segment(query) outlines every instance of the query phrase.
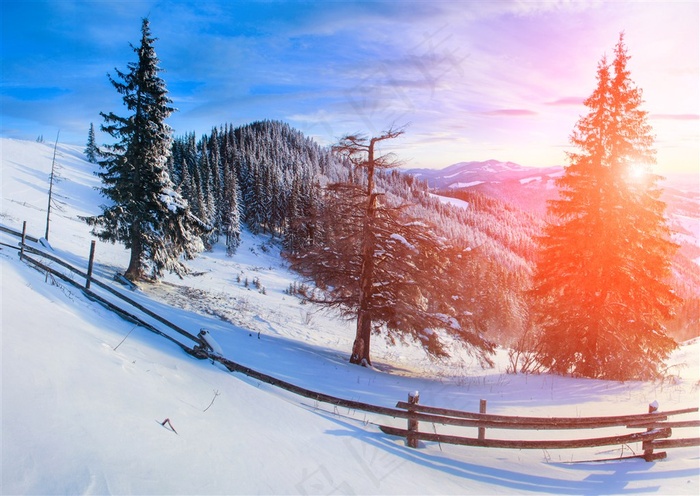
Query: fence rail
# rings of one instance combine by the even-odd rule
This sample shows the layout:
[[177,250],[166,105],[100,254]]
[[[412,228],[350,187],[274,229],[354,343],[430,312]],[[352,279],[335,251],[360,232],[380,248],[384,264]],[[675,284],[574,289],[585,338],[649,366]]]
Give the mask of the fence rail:
[[[486,414],[486,400],[481,400],[479,413],[433,407],[419,404],[419,394],[409,394],[407,402],[397,402],[397,408],[405,409],[408,414],[407,428],[403,429],[389,426],[380,426],[381,430],[387,434],[406,438],[409,447],[418,447],[418,440],[486,448],[536,449],[570,449],[628,444],[642,442],[643,454],[635,455],[649,461],[665,458],[668,454],[653,450],[681,447],[700,446],[700,438],[669,439],[672,435],[672,427],[681,428],[689,428],[700,427],[700,420],[667,421],[670,416],[697,413],[699,408],[690,408],[659,412],[656,405],[649,405],[649,413],[632,415],[597,417],[529,417]],[[607,428],[613,427],[632,429],[646,429],[642,432],[602,437],[564,440],[557,439],[537,440],[486,439],[486,429],[535,430],[583,430]],[[475,438],[419,431],[419,422],[464,427],[478,428],[478,437]]]
[[[0,231],[5,232],[14,236],[21,238],[22,236],[22,232],[11,228],[6,226],[0,225]],[[33,242],[38,243],[39,239],[35,237],[28,235],[25,234],[25,238]]]
[[[21,260],[78,288],[90,299],[97,302],[126,319],[139,325],[169,340],[194,357],[211,359],[224,365],[229,371],[241,373],[256,380],[285,390],[299,396],[335,406],[407,420],[407,429],[380,425],[380,429],[386,434],[406,438],[409,447],[418,448],[418,441],[425,441],[488,448],[536,449],[564,449],[642,443],[643,455],[635,455],[649,461],[665,458],[667,453],[653,450],[700,446],[700,438],[671,439],[673,428],[700,428],[700,420],[668,421],[669,416],[697,413],[698,407],[662,412],[655,411],[650,407],[649,413],[606,417],[529,417],[486,414],[486,400],[481,400],[479,413],[419,405],[419,393],[409,394],[408,402],[399,401],[394,409],[341,398],[307,389],[244,366],[212,352],[204,340],[160,316],[107,284],[92,277],[92,257],[95,251],[92,246],[90,264],[87,274],[55,256],[26,244],[26,240],[38,242],[37,238],[26,236],[26,223],[22,233],[0,225],[0,231],[23,238],[18,246],[2,244],[19,251]],[[623,427],[627,429],[647,429],[643,432],[602,437],[567,440],[520,440],[486,439],[486,429],[549,430],[578,430]],[[474,438],[419,431],[420,422],[478,429],[478,437]],[[81,284],[61,271],[35,258],[28,256],[25,252],[48,260],[85,279],[85,284]],[[90,289],[91,283],[133,308],[127,309]],[[155,320],[178,335],[171,335],[139,316],[139,312]],[[182,342],[183,336],[188,342]]]
[[379,428],[384,432],[391,435],[422,440],[459,445],[490,448],[533,449],[571,449],[587,447],[593,447],[628,444],[636,442],[650,441],[671,436],[671,428],[658,429],[647,432],[605,437],[570,440],[518,440],[484,439],[471,438],[426,432],[411,432],[407,429],[382,426]]
[[[672,411],[618,416],[596,417],[532,417],[496,415],[453,410],[403,402],[398,402],[396,407],[416,412],[414,416],[419,420],[437,423],[470,427],[485,427],[509,429],[556,430],[564,429],[601,428],[618,426],[641,427],[648,427],[650,421],[659,422],[666,420],[669,415],[677,415],[687,413],[697,412],[698,408],[692,408]],[[659,423],[660,427],[672,427],[670,425]],[[697,426],[693,424],[688,427]]]

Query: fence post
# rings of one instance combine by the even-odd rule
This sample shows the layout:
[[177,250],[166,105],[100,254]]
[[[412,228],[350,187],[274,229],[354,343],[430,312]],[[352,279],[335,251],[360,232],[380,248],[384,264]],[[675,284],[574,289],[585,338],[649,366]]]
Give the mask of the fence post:
[[23,259],[25,245],[26,235],[26,230],[27,222],[23,220],[23,225],[21,241],[20,250],[20,261],[24,260]]
[[409,447],[414,448],[418,448],[418,439],[415,438],[414,433],[418,432],[418,420],[412,415],[416,411],[410,406],[419,404],[419,393],[420,392],[416,391],[408,394],[408,401],[409,405],[408,410],[409,415],[408,418],[408,426],[407,443]]
[[87,274],[85,288],[90,289],[92,273],[93,273],[93,269],[94,257],[95,253],[96,241],[92,239],[91,244],[89,259]]
[[[479,413],[481,414],[485,414],[486,412],[487,401],[481,398],[480,402]],[[479,427],[478,430],[478,439],[480,440],[484,440],[485,438],[485,428],[483,427]]]
[[[650,441],[643,444],[644,456],[645,461],[649,462],[653,461],[657,459],[664,458],[666,454],[664,453],[654,453],[653,443]],[[658,410],[659,406],[657,401],[651,402],[648,407],[648,413],[654,413]],[[647,432],[652,431],[652,428],[647,428]]]

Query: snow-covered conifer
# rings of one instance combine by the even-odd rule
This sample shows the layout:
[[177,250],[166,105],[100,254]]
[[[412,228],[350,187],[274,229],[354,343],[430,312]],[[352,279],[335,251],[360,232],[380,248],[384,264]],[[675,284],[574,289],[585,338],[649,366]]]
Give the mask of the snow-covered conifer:
[[96,142],[94,126],[91,122],[88,134],[88,138],[86,146],[84,152],[88,162],[93,163],[97,163],[100,152]]
[[124,117],[111,113],[101,113],[105,122],[101,128],[117,140],[115,144],[106,147],[100,165],[103,171],[98,174],[104,183],[101,192],[111,202],[104,206],[102,214],[88,219],[96,235],[103,239],[124,244],[132,252],[125,276],[133,281],[142,278],[148,269],[153,277],[159,277],[165,269],[181,273],[187,270],[180,259],[183,254],[190,257],[202,248],[198,235],[207,229],[207,225],[193,216],[186,201],[175,190],[167,169],[167,163],[171,150],[171,128],[164,122],[174,110],[168,97],[165,82],[158,75],[160,71],[148,20],[142,22],[140,46],[132,47],[137,56],[137,61],[129,63],[127,72],[116,70],[117,79],[109,76],[110,82],[122,96],[130,115]]

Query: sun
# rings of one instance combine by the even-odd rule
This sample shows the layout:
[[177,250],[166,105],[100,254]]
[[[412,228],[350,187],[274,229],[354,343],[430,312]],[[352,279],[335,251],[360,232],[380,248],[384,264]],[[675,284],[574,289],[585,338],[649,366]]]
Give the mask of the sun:
[[649,165],[643,163],[637,162],[632,162],[627,167],[627,179],[633,182],[641,182],[649,175],[650,171]]

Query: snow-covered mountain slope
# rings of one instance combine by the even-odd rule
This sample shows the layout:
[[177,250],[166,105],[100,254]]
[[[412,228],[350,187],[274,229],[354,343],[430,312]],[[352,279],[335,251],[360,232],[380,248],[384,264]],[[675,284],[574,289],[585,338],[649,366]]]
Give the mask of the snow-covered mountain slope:
[[528,168],[512,162],[503,162],[497,160],[473,161],[456,163],[443,169],[410,169],[405,172],[428,182],[429,188],[444,189],[464,188],[468,184],[516,181],[525,184],[532,181],[543,180],[549,184],[551,179],[562,174],[564,167]]
[[[612,463],[563,463],[639,452],[640,446],[550,452],[483,449],[425,443],[419,451],[407,448],[403,440],[382,434],[375,423],[403,426],[406,422],[314,403],[190,357],[169,342],[108,312],[65,284],[58,284],[19,261],[15,250],[0,247],[2,278],[2,494],[495,494],[532,493],[563,494],[618,493],[697,494],[700,481],[697,448],[671,449],[667,460],[650,464],[638,459]],[[621,383],[550,376],[506,375],[507,353],[500,349],[495,370],[482,370],[469,361],[431,362],[416,345],[391,347],[377,339],[375,347],[377,370],[363,369],[346,363],[352,339],[352,325],[284,293],[295,278],[285,267],[273,242],[247,233],[237,255],[227,258],[221,245],[190,263],[194,273],[182,279],[169,275],[162,283],[142,286],[133,296],[193,333],[207,327],[228,358],[299,385],[338,396],[391,407],[417,389],[424,404],[476,411],[480,398],[487,399],[489,412],[515,415],[570,416],[641,413],[656,399],[664,410],[698,405],[700,341],[686,344],[669,361],[671,380],[653,383]],[[26,219],[29,234],[43,236],[52,146],[1,139],[2,195],[0,223],[18,229]],[[63,179],[54,189],[64,205],[52,215],[50,241],[56,254],[84,268],[92,236],[77,216],[98,213],[97,180],[77,147],[60,145],[58,158]],[[96,275],[104,281],[127,266],[128,254],[121,246],[97,242]],[[513,433],[488,431],[488,435],[511,437]],[[11,245],[18,240],[4,235],[0,241]],[[161,424],[167,418],[177,434]]]
[[510,203],[531,213],[544,213],[547,200],[556,197],[555,179],[563,174],[563,167],[545,167],[539,168],[525,167],[512,162],[503,162],[497,160],[460,162],[442,169],[411,169],[404,172],[427,182],[430,188],[443,191],[458,190],[466,190],[479,192]]

